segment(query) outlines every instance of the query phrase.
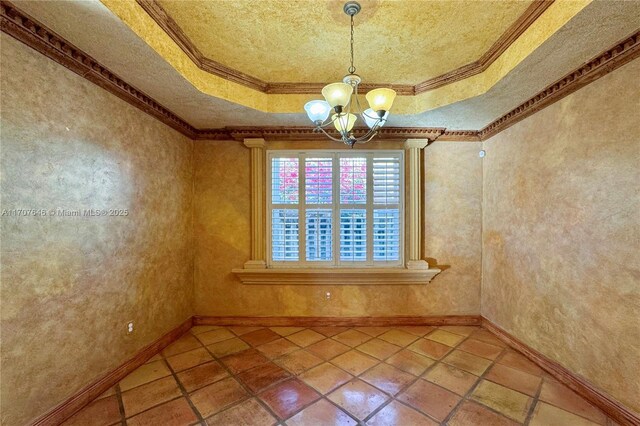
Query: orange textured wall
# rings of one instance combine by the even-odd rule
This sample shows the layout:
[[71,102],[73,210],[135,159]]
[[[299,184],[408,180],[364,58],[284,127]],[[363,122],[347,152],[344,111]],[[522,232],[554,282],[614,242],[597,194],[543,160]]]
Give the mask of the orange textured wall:
[[[99,376],[121,364],[134,353],[192,315],[193,270],[192,229],[192,166],[193,142],[144,113],[2,33],[1,68],[2,209],[46,209],[48,216],[17,216],[4,212],[1,227],[1,424],[22,425],[45,412]],[[85,217],[51,217],[48,210],[128,209],[127,216]],[[126,322],[134,320],[134,334],[126,335]]]
[[482,314],[524,342],[588,380],[636,411],[640,412],[640,260],[640,157],[640,59],[624,66],[484,142],[487,153],[484,164],[484,197]]
[[[243,285],[232,272],[231,268],[241,268],[250,255],[250,151],[239,141],[198,141],[195,146],[194,228],[196,249],[195,262],[195,308],[198,315],[266,316],[371,316],[479,314],[480,305],[481,193],[482,164],[478,156],[481,143],[435,143],[425,149],[425,216],[427,223],[424,240],[425,255],[448,267],[429,284],[408,286],[362,285],[309,286],[299,285]],[[279,143],[269,142],[266,149],[342,149],[338,143]],[[402,142],[378,142],[367,144],[367,150],[378,147],[401,149]],[[331,300],[326,300],[324,296],[327,291],[332,293]]]

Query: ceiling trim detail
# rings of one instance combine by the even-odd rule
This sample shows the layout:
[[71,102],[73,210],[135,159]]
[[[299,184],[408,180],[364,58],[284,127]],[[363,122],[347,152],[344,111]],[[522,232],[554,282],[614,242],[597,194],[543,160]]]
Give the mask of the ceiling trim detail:
[[640,30],[617,43],[585,63],[580,67],[551,84],[534,96],[507,113],[492,122],[478,132],[480,139],[485,140],[506,129],[516,123],[550,105],[581,88],[640,56]]
[[[7,1],[3,0],[0,3],[0,27],[2,31],[49,58],[143,111],[192,139],[226,140],[243,139],[249,137],[261,137],[272,140],[309,140],[319,136],[309,127],[231,127],[219,129],[197,129],[143,92],[127,83],[93,58]],[[382,128],[380,134],[381,138],[394,139],[426,138],[431,140],[448,141],[481,141],[489,138],[531,115],[640,56],[640,30],[615,44],[578,68],[552,84],[520,105],[479,130],[447,130],[443,128],[410,127],[404,128]],[[355,129],[357,133],[365,129]]]
[[[287,127],[230,127],[219,129],[201,129],[195,139],[204,140],[236,140],[241,141],[247,138],[262,138],[266,140],[291,141],[294,140],[326,140],[326,138],[322,133],[316,132],[313,127],[291,126]],[[434,140],[446,133],[446,128],[410,127],[390,127],[381,129],[378,134],[379,138],[389,140],[424,139]],[[353,132],[356,137],[364,134],[369,130],[362,128],[355,128]],[[335,131],[329,131],[330,134],[334,134],[337,138],[340,135]]]
[[[324,86],[324,83],[307,83],[295,82],[271,83],[241,72],[204,56],[157,0],[135,0],[142,8],[183,51],[198,68],[222,78],[268,94],[318,94]],[[386,87],[393,88],[400,96],[413,96],[453,83],[483,72],[523,33],[527,30],[532,23],[553,4],[554,0],[535,0],[527,9],[478,60],[436,77],[414,84],[364,83],[359,86],[363,93],[378,87]]]
[[72,71],[115,95],[189,137],[195,137],[196,129],[187,122],[160,104],[140,90],[130,85],[87,54],[7,1],[2,0],[0,4],[1,30],[16,39]]

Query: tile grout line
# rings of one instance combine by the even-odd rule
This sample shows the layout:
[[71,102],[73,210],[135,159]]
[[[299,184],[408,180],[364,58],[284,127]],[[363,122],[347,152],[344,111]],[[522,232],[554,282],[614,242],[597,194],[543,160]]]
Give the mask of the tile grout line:
[[176,372],[167,360],[163,353],[159,354],[169,369],[181,392],[183,396],[186,400],[190,407],[193,411],[198,419],[200,423],[204,422],[205,420],[199,411],[195,406],[191,400],[186,389],[179,379]]
[[[391,398],[373,411],[363,419],[363,424],[371,420],[376,415],[394,401],[396,401],[408,407],[410,406],[395,398],[396,396],[401,394],[420,380],[423,374],[424,374],[440,362],[434,359],[435,362],[424,370],[424,371],[413,380],[406,385],[394,395],[389,394]],[[406,349],[418,354],[418,353],[408,349],[409,346],[421,339],[425,339],[427,335],[428,335],[439,329],[438,327],[434,327],[434,329],[421,336],[416,336],[417,338],[408,344],[402,347],[400,351],[394,353],[380,362],[386,364],[385,361],[401,351]],[[432,417],[414,407],[409,407],[415,410],[431,419]],[[425,356],[430,359],[433,359],[420,353],[419,355]]]
[[[381,360],[375,365],[361,373],[356,377],[377,389],[380,389],[378,388],[359,377],[381,364],[384,364],[396,368],[398,368],[390,364],[386,363],[386,361],[403,350],[408,350],[435,361],[432,365],[428,367],[418,376],[399,390],[395,395],[390,394],[382,389],[379,390],[390,396],[390,399],[386,401],[364,418],[362,422],[363,424],[370,420],[387,406],[394,401],[396,401],[408,407],[410,406],[397,399],[396,396],[401,394],[420,379],[421,379],[424,374],[440,362],[428,356],[416,352],[407,348],[412,344],[440,329],[439,326],[432,326],[433,329],[424,334],[417,335],[412,333],[406,332],[404,333],[411,334],[416,338],[407,344],[400,347],[400,350],[395,352],[387,357]],[[414,407],[410,407],[415,410],[431,419],[431,416]],[[399,328],[390,327],[391,330],[404,331]],[[380,338],[380,336],[386,333],[385,332],[373,338]],[[379,339],[389,343],[394,344],[383,339]],[[399,369],[397,369],[411,375],[414,375]],[[450,349],[443,357],[451,352]],[[465,339],[464,339],[458,343],[458,345],[462,343]],[[453,350],[455,347],[451,347]]]
[[527,416],[524,421],[524,425],[529,425],[529,424],[532,419],[534,411],[538,404],[542,389],[543,386],[545,382],[545,377],[541,376],[540,384],[539,385],[535,395],[534,394],[533,400],[531,406],[528,411]]
[[120,415],[121,415],[121,423],[126,426],[126,419],[124,407],[122,399],[120,384],[118,382],[115,386],[116,395],[118,403]]
[[[321,393],[323,399],[327,400],[331,404],[338,408],[339,410],[355,420],[358,425],[364,425],[366,422],[360,420],[347,410],[331,400],[328,396],[328,394],[332,393],[343,386],[355,379],[358,379],[368,384],[370,384],[359,377],[384,362],[383,360],[380,360],[373,356],[360,351],[356,348],[377,338],[386,332],[381,333],[377,336],[373,336],[367,333],[357,330],[354,328],[348,328],[347,330],[329,337],[325,336],[326,338],[312,344],[323,342],[321,341],[330,340],[340,343],[348,347],[348,350],[329,359],[325,359],[317,357],[323,359],[323,363],[319,364],[304,371],[300,374],[303,374],[325,363],[327,363],[352,376],[352,379],[336,387],[325,394]],[[377,360],[376,364],[356,375],[350,373],[339,366],[332,363],[331,361],[339,356],[352,351],[352,350]],[[335,336],[351,330],[357,331],[368,336],[370,338],[363,341],[355,346],[351,346],[332,338]],[[306,406],[288,418],[289,419],[306,408]],[[400,351],[398,351],[384,359],[387,359]],[[312,345],[309,345],[300,349],[305,350],[307,347]],[[309,386],[307,383],[302,380],[305,384]],[[318,390],[311,386],[314,390]],[[297,374],[296,378],[300,376]]]
[[[473,393],[483,381],[489,381],[526,396],[532,401],[522,425],[527,425],[532,421],[534,412],[542,400],[540,398],[543,386],[547,378],[540,374],[540,382],[533,396],[486,378],[487,374],[511,351],[517,354],[521,354],[509,345],[499,346],[474,337],[478,331],[484,330],[494,337],[496,336],[484,327],[471,325],[476,329],[465,336],[449,330],[441,330],[464,337],[437,360],[428,355],[408,349],[413,344],[421,340],[429,340],[443,345],[441,341],[426,339],[430,335],[440,329],[441,326],[427,326],[434,328],[425,334],[415,334],[402,330],[400,326],[380,327],[388,329],[375,335],[358,330],[354,327],[329,336],[308,327],[285,336],[272,330],[278,337],[270,341],[254,345],[250,343],[247,348],[234,353],[238,353],[249,349],[254,350],[267,360],[266,364],[273,364],[286,371],[290,375],[254,392],[237,377],[241,374],[263,364],[259,364],[235,374],[222,362],[222,357],[215,356],[208,346],[236,338],[248,344],[241,336],[245,334],[238,334],[227,327],[218,327],[227,330],[234,336],[212,343],[207,346],[190,329],[187,333],[197,341],[199,346],[181,351],[166,357],[160,350],[157,355],[167,367],[170,374],[137,386],[132,389],[172,376],[181,390],[181,396],[156,404],[130,417],[134,417],[180,398],[184,397],[200,422],[205,425],[206,420],[194,405],[186,389],[178,377],[178,372],[167,362],[169,358],[202,348],[226,371],[230,378],[239,383],[248,396],[214,413],[209,417],[218,415],[252,399],[256,400],[275,420],[276,424],[284,426],[286,421],[323,399],[362,426],[395,401],[433,420],[431,415],[396,398],[420,381],[424,380],[461,398],[440,424],[444,425],[458,414],[463,404],[467,401],[479,404],[483,408],[503,418],[514,419],[494,409],[470,398]],[[440,364],[460,368],[443,360],[458,350],[465,353],[491,362],[466,393],[462,396],[438,384],[423,377]],[[425,357],[435,362],[393,394],[379,388],[361,377],[382,364],[411,375],[412,374],[386,362],[391,358],[406,349],[417,355]],[[328,398],[330,394],[356,379],[371,386],[389,398],[361,421],[344,408]],[[257,395],[289,380],[296,380],[318,393],[319,397],[290,414],[286,419],[280,417]],[[324,393],[304,381],[300,376],[326,363],[352,377],[349,380]],[[320,363],[304,370],[297,374],[275,362],[288,354],[304,351],[320,359]],[[356,375],[352,374],[333,362],[338,357],[352,351],[375,360],[375,364]],[[361,351],[358,347],[376,339],[400,348],[398,350],[381,359]],[[459,347],[471,339],[502,349],[494,359],[488,359]],[[328,359],[307,349],[311,346],[328,340],[345,345],[348,349]],[[272,357],[267,356],[257,347],[283,339],[298,347],[298,349]],[[322,335],[322,339],[302,347],[287,337],[308,330]],[[402,331],[416,338],[405,345],[396,344],[379,337],[392,330]],[[350,330],[365,334],[368,338],[354,347],[333,338]],[[122,425],[128,424],[123,400],[123,393],[120,383],[116,383],[115,390]],[[591,421],[591,419],[550,403],[554,407]],[[207,363],[207,361],[188,368],[182,371],[191,370]],[[201,389],[225,379],[223,378],[193,390]],[[605,415],[605,425],[612,424],[610,418]],[[271,330],[271,327],[257,327],[261,329]],[[520,372],[528,373],[518,368],[511,367]],[[204,331],[198,334],[203,334],[209,331]]]
[[[365,334],[371,338],[363,341],[354,347],[334,339],[333,337],[342,333],[337,333],[332,336],[327,336],[316,331],[316,333],[323,335],[323,339],[300,348],[299,350],[305,350],[306,352],[316,356],[324,362],[303,371],[299,375],[291,372],[295,378],[316,391],[321,395],[321,398],[315,400],[309,404],[304,406],[282,421],[285,422],[293,417],[305,409],[323,399],[335,406],[342,412],[355,420],[359,424],[365,424],[345,409],[341,407],[328,398],[328,395],[311,386],[299,378],[299,376],[325,363],[329,363],[331,365],[352,376],[352,378],[346,382],[327,392],[331,393],[353,380],[357,378],[361,381],[360,376],[384,362],[384,360],[380,360],[368,354],[362,352],[356,349],[359,346],[378,338],[385,332],[381,333],[377,336],[371,336],[370,334],[362,332],[353,328],[344,331],[344,332],[352,330]],[[333,359],[343,354],[351,351],[352,350],[377,360],[376,364],[369,368],[363,371],[358,375],[353,375],[340,367],[330,362]],[[330,340],[344,345],[350,348],[348,350],[329,359],[325,359],[307,350],[309,346],[322,342],[327,340]],[[384,359],[387,359],[400,351],[398,351]],[[311,328],[305,328],[306,329],[300,331],[311,330]],[[292,343],[297,344],[290,340],[285,338],[285,339]],[[419,340],[419,336],[414,341]],[[272,386],[271,385],[265,388],[266,389]],[[401,346],[400,350],[404,349]],[[273,360],[270,361],[275,363]],[[365,383],[369,383],[365,381]],[[387,392],[381,391],[385,393]]]
[[[174,375],[173,370],[167,361],[166,357],[162,353],[162,351],[157,354],[162,359],[152,362],[162,361],[166,365],[169,370],[170,374],[162,377],[157,378],[148,382],[144,383],[127,390],[122,393],[124,393],[155,382],[165,379],[169,377],[173,377],[177,384],[179,389],[181,389],[181,384],[178,380],[176,376]],[[147,412],[162,405],[172,402],[181,398],[181,396],[176,396],[178,397],[171,398],[165,401],[160,402],[130,416],[132,418],[139,415]],[[123,421],[126,425],[127,421],[126,413],[124,409],[124,403],[123,406]],[[174,356],[182,354],[199,348],[193,348],[186,351],[177,353],[170,356]],[[199,412],[195,409],[196,417],[198,417]],[[147,361],[144,365],[151,363]],[[120,385],[118,382],[118,389],[120,389]]]
[[[470,397],[484,379],[488,373],[497,363],[498,359],[500,359],[506,351],[507,347],[503,347],[501,351],[495,359],[491,360],[492,362],[478,378],[476,381],[465,394],[458,403],[445,418],[442,423],[444,425],[454,417],[460,409],[464,402],[469,401],[474,401]],[[504,414],[498,412],[490,407],[483,404],[479,404],[500,416],[507,418]],[[461,344],[472,337],[470,335],[459,344]]]
[[[444,354],[431,365],[424,370],[416,379],[406,386],[393,397],[393,401],[394,400],[401,404],[418,412],[439,423],[444,424],[445,422],[441,422],[433,417],[432,415],[427,413],[416,407],[414,407],[405,402],[395,397],[406,391],[410,387],[419,382],[419,380],[423,380],[427,381],[427,382],[456,395],[460,396],[459,395],[444,387],[436,383],[431,382],[425,379],[424,379],[424,375],[430,371],[436,368],[437,365],[443,363],[444,358],[450,354],[455,350],[465,341],[470,337],[471,334],[466,336],[459,335],[465,338],[456,344],[457,345],[449,348],[451,349]],[[437,330],[441,330],[438,325],[436,328],[420,338],[426,339],[426,337],[431,334]],[[464,398],[463,396],[461,400],[456,406],[460,404]],[[437,343],[441,343],[430,339],[427,339]],[[376,413],[374,415],[381,410],[376,410]],[[452,413],[450,412],[448,416]],[[455,408],[451,411],[455,410]],[[454,334],[458,334],[454,333],[451,333]]]
[[[222,357],[218,357],[212,353],[208,346],[203,346],[205,349],[222,368],[228,373],[230,378],[234,379],[247,393],[249,397],[236,402],[209,416],[209,418],[235,407],[252,398],[256,400],[270,414],[276,419],[276,424],[281,424],[283,421],[274,411],[241,381],[237,379],[235,374],[222,362]],[[240,335],[234,332],[228,327],[223,327],[233,333],[235,337],[232,338],[237,338],[248,344],[247,342],[241,339]],[[201,387],[203,388],[219,381],[219,380]],[[226,339],[219,342],[215,342],[211,344],[219,343],[226,340],[232,340],[230,339]],[[256,349],[252,345],[248,345],[250,349]],[[287,379],[285,379],[276,383],[280,383]],[[232,354],[228,354],[224,356],[234,355]],[[265,389],[271,387],[271,385],[266,388]],[[198,338],[195,334],[194,337]],[[238,353],[243,351],[239,351]]]

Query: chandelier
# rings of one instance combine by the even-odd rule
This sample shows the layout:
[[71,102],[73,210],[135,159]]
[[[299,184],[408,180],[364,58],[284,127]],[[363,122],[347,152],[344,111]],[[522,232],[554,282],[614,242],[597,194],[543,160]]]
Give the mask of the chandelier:
[[[309,118],[315,125],[314,132],[322,132],[330,139],[338,142],[342,142],[352,147],[357,143],[365,143],[374,138],[380,129],[386,122],[396,94],[394,90],[387,88],[379,88],[369,91],[365,95],[369,108],[365,110],[361,108],[358,93],[358,87],[362,80],[360,76],[355,73],[356,69],[354,65],[354,17],[361,9],[360,4],[354,1],[349,1],[344,6],[343,10],[350,18],[351,23],[350,40],[350,66],[347,74],[342,81],[326,85],[322,90],[322,94],[325,100],[313,100],[305,104],[304,108]],[[369,129],[363,136],[355,137],[352,131],[359,115]],[[324,128],[332,124],[340,134],[339,139],[330,135]]]

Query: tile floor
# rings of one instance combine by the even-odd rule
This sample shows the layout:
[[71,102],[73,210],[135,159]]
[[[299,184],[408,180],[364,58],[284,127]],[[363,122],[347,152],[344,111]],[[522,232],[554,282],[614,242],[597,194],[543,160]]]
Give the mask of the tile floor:
[[235,327],[197,326],[150,360],[65,423],[65,425],[227,425],[231,426],[302,425],[456,425],[615,425],[602,412],[553,379],[524,357],[506,346],[488,331],[479,327],[457,326],[427,327],[324,327],[308,328],[286,327]]

